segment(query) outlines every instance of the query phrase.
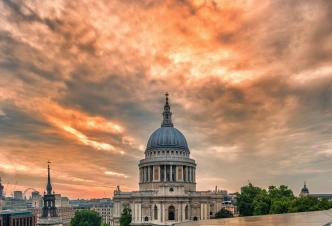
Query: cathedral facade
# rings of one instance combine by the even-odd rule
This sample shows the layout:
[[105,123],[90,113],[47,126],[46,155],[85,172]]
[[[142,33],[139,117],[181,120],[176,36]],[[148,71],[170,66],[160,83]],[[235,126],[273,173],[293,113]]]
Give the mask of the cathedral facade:
[[139,191],[127,192],[122,192],[119,187],[114,191],[113,204],[113,226],[119,226],[119,219],[124,208],[130,208],[132,216],[132,225],[171,225],[175,223],[209,219],[222,208],[224,198],[228,193],[225,191],[219,191],[216,189],[213,191],[196,191],[196,161],[190,158],[190,151],[185,137],[179,130],[174,127],[168,99],[168,94],[166,94],[166,102],[164,106],[162,126],[154,131],[148,140],[144,158],[139,163]]

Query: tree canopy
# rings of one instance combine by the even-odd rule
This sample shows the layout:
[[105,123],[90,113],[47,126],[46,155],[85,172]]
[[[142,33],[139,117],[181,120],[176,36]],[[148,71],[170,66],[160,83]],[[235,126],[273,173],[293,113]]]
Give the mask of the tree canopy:
[[100,226],[101,224],[101,218],[97,212],[90,210],[81,210],[76,212],[74,217],[72,219],[70,225],[73,226]]
[[228,218],[233,217],[233,216],[232,212],[224,208],[223,208],[220,210],[215,214],[215,218]]
[[124,208],[121,214],[119,221],[120,222],[120,226],[129,226],[132,220],[131,209],[127,208]]
[[237,194],[237,205],[240,216],[247,216],[269,214],[275,214],[295,212],[299,212],[321,210],[332,208],[332,204],[328,200],[324,199],[320,199],[316,197],[311,196],[299,197],[295,197],[291,189],[284,185],[278,187],[274,186],[270,186],[267,190],[253,186],[250,182],[249,184],[241,188],[241,192]]

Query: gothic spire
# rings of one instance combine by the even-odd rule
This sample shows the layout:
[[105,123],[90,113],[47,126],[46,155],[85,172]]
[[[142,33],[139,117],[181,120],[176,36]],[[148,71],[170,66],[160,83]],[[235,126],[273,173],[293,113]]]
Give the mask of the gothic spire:
[[172,113],[170,110],[170,106],[168,100],[168,98],[169,94],[167,93],[165,94],[166,100],[166,102],[164,106],[164,110],[162,114],[163,114],[163,121],[161,125],[161,127],[173,127],[172,118],[171,119]]
[[52,188],[50,174],[50,161],[48,161],[48,180],[46,190],[47,188],[47,193],[48,195],[52,194]]

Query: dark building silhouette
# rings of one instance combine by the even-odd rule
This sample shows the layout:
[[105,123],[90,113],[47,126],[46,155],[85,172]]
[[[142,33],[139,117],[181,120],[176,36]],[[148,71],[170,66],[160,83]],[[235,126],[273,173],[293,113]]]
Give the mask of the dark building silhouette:
[[52,193],[52,188],[50,174],[50,166],[48,163],[48,179],[46,188],[47,192],[48,193],[44,193],[43,202],[44,204],[42,210],[42,218],[53,217],[58,217],[57,213],[57,209],[55,205],[55,195],[56,194]]
[[58,216],[58,211],[55,204],[56,199],[56,195],[52,190],[51,178],[50,173],[50,162],[48,162],[48,175],[46,188],[46,192],[44,192],[42,213],[40,217],[39,216],[37,225],[42,226],[40,225],[46,226],[47,225],[58,226],[62,226],[62,219]]
[[18,211],[10,210],[6,210],[4,211],[0,211],[0,226],[35,226],[36,224],[36,215],[35,215],[29,211]]
[[0,200],[4,199],[4,194],[3,193],[4,187],[1,182],[1,176],[0,178]]
[[299,195],[300,197],[304,196],[308,196],[309,194],[309,190],[306,185],[306,182],[304,182],[304,185],[302,189],[301,190],[300,194]]

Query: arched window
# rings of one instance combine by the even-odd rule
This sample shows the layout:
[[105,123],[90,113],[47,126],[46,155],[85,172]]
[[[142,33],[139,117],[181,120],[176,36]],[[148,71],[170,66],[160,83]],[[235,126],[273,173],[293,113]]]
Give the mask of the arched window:
[[175,220],[175,207],[174,206],[170,206],[168,209],[168,220]]
[[185,220],[188,220],[189,218],[189,209],[188,205],[186,205],[185,210]]
[[158,220],[158,208],[155,204],[154,209],[154,220]]

